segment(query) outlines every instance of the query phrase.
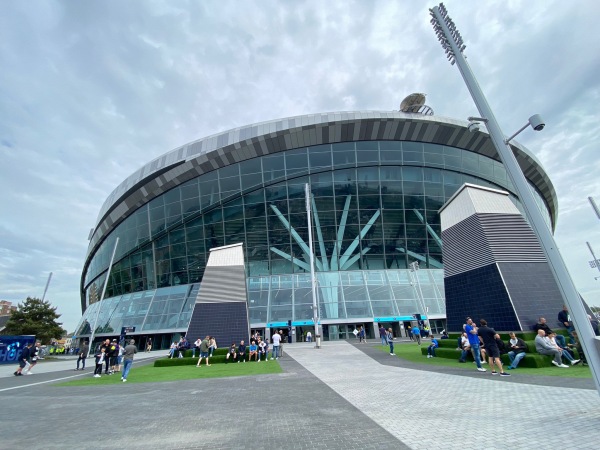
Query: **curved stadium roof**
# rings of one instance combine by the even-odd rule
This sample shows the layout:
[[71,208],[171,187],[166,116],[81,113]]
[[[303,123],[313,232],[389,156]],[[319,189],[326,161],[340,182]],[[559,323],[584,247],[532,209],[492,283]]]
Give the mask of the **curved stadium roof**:
[[[94,250],[119,223],[141,206],[174,187],[200,175],[231,164],[255,157],[301,147],[348,141],[389,140],[417,141],[457,147],[500,160],[487,132],[470,133],[467,129],[468,122],[437,116],[427,116],[396,111],[360,111],[355,112],[337,112],[305,115],[263,122],[233,129],[191,142],[166,153],[143,166],[127,178],[108,196],[101,209],[88,247],[86,266]],[[546,202],[551,212],[552,227],[555,227],[558,207],[556,193],[550,180],[539,162],[528,150],[516,143],[510,142],[519,164],[527,179],[536,186]]]

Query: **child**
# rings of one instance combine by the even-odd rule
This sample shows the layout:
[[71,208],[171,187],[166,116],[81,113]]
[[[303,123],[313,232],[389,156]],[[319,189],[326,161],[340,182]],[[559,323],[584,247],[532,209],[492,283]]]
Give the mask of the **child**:
[[393,340],[394,340],[392,328],[389,328],[385,336],[387,341],[389,345],[390,350],[390,354],[391,356],[395,356],[394,349],[394,344]]
[[95,356],[95,361],[96,365],[94,373],[94,377],[98,378],[101,377],[102,369],[105,359],[105,350],[103,347]]
[[261,360],[261,355],[265,355],[265,361],[268,360],[268,344],[264,341],[259,338],[258,341],[258,362],[262,361]]
[[251,344],[249,347],[249,361],[251,361],[253,356],[254,356],[254,359],[257,360],[258,353],[257,352],[257,346],[255,341],[253,340],[252,339]]

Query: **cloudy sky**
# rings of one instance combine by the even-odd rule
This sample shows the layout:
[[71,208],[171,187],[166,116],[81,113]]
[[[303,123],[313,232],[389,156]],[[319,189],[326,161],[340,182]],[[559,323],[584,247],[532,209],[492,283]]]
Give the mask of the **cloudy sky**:
[[[73,331],[80,317],[79,281],[87,247],[87,236],[106,197],[126,177],[148,161],[191,140],[250,123],[307,113],[356,110],[397,110],[401,99],[412,92],[424,92],[436,115],[465,119],[478,113],[456,67],[449,65],[429,23],[428,9],[437,3],[418,1],[136,1],[2,1],[0,13],[0,298],[21,303],[28,295],[41,297],[49,272],[54,275],[46,298],[56,306],[68,331]],[[591,305],[600,305],[600,273],[589,267],[588,240],[600,256],[600,224],[586,198],[593,195],[600,204],[599,154],[600,132],[600,39],[598,29],[600,2],[593,0],[574,2],[538,0],[520,1],[485,1],[450,0],[445,3],[467,44],[466,55],[505,134],[512,134],[535,112],[543,115],[548,125],[541,134],[528,130],[517,138],[540,159],[559,193],[559,218],[555,237],[578,288]]]

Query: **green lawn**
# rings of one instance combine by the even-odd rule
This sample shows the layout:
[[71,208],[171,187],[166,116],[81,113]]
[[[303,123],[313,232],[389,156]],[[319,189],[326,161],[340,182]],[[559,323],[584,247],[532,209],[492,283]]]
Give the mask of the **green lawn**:
[[[282,369],[277,361],[262,362],[264,363],[250,362],[246,363],[214,364],[209,367],[203,365],[199,368],[194,365],[190,366],[161,367],[157,368],[152,365],[148,365],[138,366],[134,363],[128,377],[127,383],[138,383],[161,382],[175,381],[192,379],[213,378],[258,375],[276,373],[281,373]],[[100,378],[94,378],[91,372],[75,380],[57,384],[60,386],[74,386],[105,385],[122,383],[120,373],[112,375],[104,375]]]
[[[424,355],[421,355],[420,347],[416,344],[410,343],[404,344],[394,344],[394,352],[397,357],[409,361],[422,364],[436,366],[444,366],[468,370],[474,370],[475,366],[471,361],[463,364],[457,362],[461,352],[457,351],[456,359],[438,358],[428,358]],[[525,375],[548,376],[554,376],[574,378],[591,378],[591,373],[589,368],[580,364],[566,369],[556,367],[538,368],[518,368],[509,372],[512,374]],[[389,352],[389,346],[379,346],[380,351]],[[428,346],[430,341],[425,341],[422,346]],[[487,369],[489,364],[482,366]]]

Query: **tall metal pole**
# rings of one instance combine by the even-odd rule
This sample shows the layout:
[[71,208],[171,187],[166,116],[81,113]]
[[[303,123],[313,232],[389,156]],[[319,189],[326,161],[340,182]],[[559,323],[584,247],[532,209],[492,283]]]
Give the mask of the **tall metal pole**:
[[309,243],[309,253],[310,272],[312,296],[314,329],[315,339],[315,348],[320,348],[321,342],[321,336],[319,332],[318,315],[318,306],[316,292],[316,284],[314,266],[314,255],[313,248],[312,227],[311,202],[311,193],[310,186],[307,182],[305,186],[306,206]]
[[[431,336],[432,338],[432,329],[428,313],[428,309],[425,303],[418,274],[419,266],[419,262],[415,261],[410,264],[411,268],[411,273],[413,273],[416,280],[415,287],[415,291],[416,291],[420,306],[419,307],[426,316],[426,322]],[[412,274],[411,277],[412,280]]]
[[594,199],[590,196],[588,199],[598,218],[600,219],[600,211]]
[[119,240],[117,236],[115,243],[109,265],[108,267],[106,279],[103,288],[100,299],[98,302],[98,308],[96,314],[95,320],[93,325],[90,339],[89,344],[88,357],[91,353],[93,348],[93,341],[100,311],[108,283],[112,266],[116,252],[117,247]]
[[600,271],[600,265],[598,264],[598,260],[595,256],[594,252],[589,242],[586,241],[586,243],[590,252],[592,255],[595,267]]
[[579,336],[580,341],[588,361],[597,390],[600,395],[600,355],[598,349],[600,345],[595,336],[582,302],[552,235],[551,231],[535,201],[532,190],[519,166],[511,148],[505,141],[505,137],[474,75],[463,54],[465,47],[462,37],[450,17],[444,5],[440,4],[430,10],[432,18],[431,22],[451,64],[456,63],[480,114],[485,121],[490,137],[515,189],[517,195],[523,206],[527,218],[539,241]]
[[42,298],[42,302],[44,301],[48,288],[52,278],[53,273],[51,272],[50,272],[43,294]]

